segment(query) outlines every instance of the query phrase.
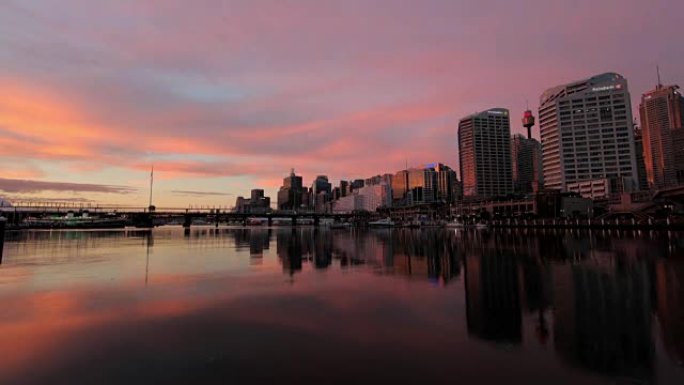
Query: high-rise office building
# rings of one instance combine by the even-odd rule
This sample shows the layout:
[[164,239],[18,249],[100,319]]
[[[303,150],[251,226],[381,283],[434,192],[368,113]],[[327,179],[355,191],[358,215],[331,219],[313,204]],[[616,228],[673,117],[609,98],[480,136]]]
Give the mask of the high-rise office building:
[[456,203],[458,192],[457,182],[458,183],[456,171],[441,163],[432,163],[425,165],[425,169],[431,170],[435,173],[436,183],[434,198],[435,201],[447,203]]
[[408,170],[408,190],[413,194],[411,199],[412,203],[426,203],[435,201],[437,189],[437,175],[434,169],[424,168],[412,168]]
[[234,212],[243,213],[266,213],[271,210],[270,205],[270,198],[265,196],[263,189],[252,189],[249,200],[241,196],[237,197],[236,202],[234,209]]
[[622,191],[632,191],[638,180],[633,136],[631,104],[626,79],[617,73],[604,73],[590,78],[551,88],[543,93],[540,100],[539,116],[544,182],[546,188],[568,191],[573,191],[581,184],[601,184],[606,186],[606,193]]
[[511,160],[510,147],[510,125],[509,110],[501,108],[494,108],[489,110],[471,115],[460,121],[458,131],[460,170],[464,196],[472,196],[487,197],[502,196],[512,192]]
[[640,107],[641,126],[643,138],[644,160],[649,185],[654,188],[660,188],[677,184],[684,183],[684,98],[679,91],[677,86],[665,86],[658,84],[655,90],[645,93],[642,97]]
[[263,189],[252,189],[251,192],[250,196],[250,200],[253,202],[256,202],[260,200],[265,197]]
[[408,189],[408,170],[400,170],[393,176],[391,185],[392,189],[392,197],[396,204],[401,204],[405,200]]
[[637,167],[638,182],[639,190],[648,191],[649,186],[645,164],[644,156],[643,139],[642,131],[635,123],[634,128],[634,141],[635,155]]
[[543,179],[541,167],[541,144],[536,140],[520,134],[515,134],[511,139],[512,176],[514,189],[515,193],[530,193],[538,191]]
[[440,202],[450,203],[455,201],[458,191],[456,173],[450,168],[440,163],[432,163],[420,168],[412,168],[405,170],[398,171],[395,175],[385,178],[391,181],[392,193],[395,205],[407,205]]
[[318,175],[314,181],[310,190],[309,206],[319,213],[325,211],[326,204],[331,200],[332,192],[332,184],[328,182],[328,177],[325,175]]
[[283,210],[294,210],[299,209],[303,202],[308,202],[305,200],[303,201],[304,190],[301,176],[296,176],[293,168],[290,175],[283,179],[283,185],[278,192],[278,209]]

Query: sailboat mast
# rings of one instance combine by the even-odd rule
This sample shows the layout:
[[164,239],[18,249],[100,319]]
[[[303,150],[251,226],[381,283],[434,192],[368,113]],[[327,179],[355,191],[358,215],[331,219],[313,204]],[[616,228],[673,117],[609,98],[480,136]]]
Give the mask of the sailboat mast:
[[152,205],[153,184],[154,174],[154,166],[152,165],[150,177],[150,183],[149,202],[149,207],[153,206]]

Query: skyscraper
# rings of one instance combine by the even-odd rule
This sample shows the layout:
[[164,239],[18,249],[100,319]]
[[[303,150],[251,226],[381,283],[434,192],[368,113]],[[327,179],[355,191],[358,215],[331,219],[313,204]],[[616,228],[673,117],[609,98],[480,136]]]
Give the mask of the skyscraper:
[[311,193],[309,199],[310,199],[309,206],[318,212],[325,211],[325,207],[327,202],[331,201],[332,189],[332,184],[328,182],[328,177],[325,175],[320,175],[316,177],[313,183],[310,191]]
[[520,134],[514,134],[511,140],[512,175],[514,190],[517,193],[531,193],[539,190],[539,186],[543,178],[541,167],[541,145],[536,139],[528,138]]
[[635,123],[634,128],[634,143],[635,153],[637,168],[638,182],[639,190],[648,191],[649,186],[645,164],[644,157],[643,138],[642,131]]
[[411,203],[426,203],[435,201],[437,189],[437,175],[434,169],[424,168],[412,168],[408,170],[408,190],[411,194]]
[[509,110],[501,108],[496,108],[471,115],[460,121],[458,130],[460,169],[464,196],[474,196],[487,197],[502,196],[512,192],[511,160],[510,147],[510,125]]
[[606,191],[615,192],[619,190],[631,191],[638,180],[633,138],[631,104],[626,79],[617,73],[605,73],[590,78],[551,88],[543,93],[540,100],[539,116],[544,180],[545,187],[565,191],[573,191],[581,183],[602,184],[606,186]]
[[436,185],[434,197],[436,201],[447,203],[455,203],[457,198],[457,187],[456,185],[458,181],[456,172],[449,167],[441,163],[433,163],[425,165],[425,168],[435,172],[436,180]]
[[303,185],[301,176],[296,176],[293,168],[290,175],[283,179],[283,185],[278,192],[278,209],[285,210],[295,210],[302,205]]
[[640,107],[641,126],[643,138],[644,160],[648,182],[651,187],[660,188],[681,183],[684,183],[684,98],[679,91],[677,85],[665,86],[658,84],[655,89],[642,95]]
[[403,170],[397,172],[392,179],[392,195],[393,199],[396,203],[400,203],[405,200],[408,189],[408,170]]

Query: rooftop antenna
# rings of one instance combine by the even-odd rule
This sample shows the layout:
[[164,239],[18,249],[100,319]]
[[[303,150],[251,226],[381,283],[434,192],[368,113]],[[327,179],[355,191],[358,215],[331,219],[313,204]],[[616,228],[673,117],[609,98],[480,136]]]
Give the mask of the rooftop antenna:
[[661,81],[661,77],[659,67],[660,66],[656,65],[657,77],[657,89],[661,89],[663,86]]

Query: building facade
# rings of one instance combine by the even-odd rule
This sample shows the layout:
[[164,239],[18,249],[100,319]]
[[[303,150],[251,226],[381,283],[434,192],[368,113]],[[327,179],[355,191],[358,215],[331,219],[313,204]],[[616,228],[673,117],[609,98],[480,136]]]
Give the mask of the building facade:
[[543,93],[540,100],[539,116],[544,182],[546,188],[567,191],[567,185],[589,180],[609,179],[612,184],[623,186],[627,192],[636,189],[638,179],[634,143],[630,97],[626,79],[617,73],[605,73],[587,79],[551,88]]
[[378,184],[366,186],[356,189],[353,193],[332,203],[333,212],[340,213],[346,213],[358,210],[362,210],[371,212],[375,212],[379,207],[390,207],[392,204],[392,186],[383,182]]
[[265,197],[263,189],[251,189],[250,199],[247,199],[241,196],[237,197],[235,206],[233,211],[240,213],[248,213],[263,214],[272,211],[270,206],[271,202],[270,197]]
[[650,187],[649,186],[644,156],[643,139],[642,131],[636,124],[634,127],[634,141],[635,155],[637,167],[638,183],[639,190],[644,191],[648,191]]
[[511,139],[511,152],[512,174],[514,192],[523,194],[535,192],[540,190],[540,186],[543,185],[543,174],[541,164],[541,145],[537,140],[526,137],[520,134],[515,134]]
[[679,91],[678,86],[665,86],[658,84],[656,89],[642,95],[641,103],[639,107],[643,140],[644,160],[649,187],[658,188],[684,183],[684,98]]
[[513,189],[512,182],[510,135],[510,119],[508,109],[494,108],[489,110],[471,115],[463,119],[459,123],[458,135],[459,147],[460,169],[464,196],[473,197],[473,196],[486,197],[503,196],[511,193]]
[[434,198],[435,201],[450,204],[454,203],[458,200],[459,192],[458,180],[456,172],[448,166],[441,163],[432,163],[425,165],[425,168],[431,170],[435,173],[436,184]]
[[278,210],[295,210],[301,207],[303,202],[308,202],[308,199],[302,199],[307,197],[306,196],[303,186],[302,177],[295,175],[294,169],[292,169],[290,175],[283,179],[283,185],[278,192]]

